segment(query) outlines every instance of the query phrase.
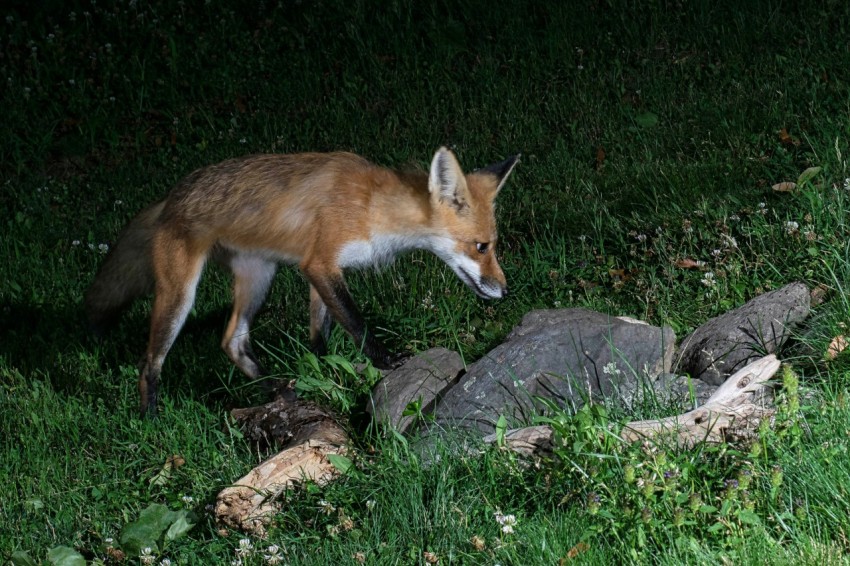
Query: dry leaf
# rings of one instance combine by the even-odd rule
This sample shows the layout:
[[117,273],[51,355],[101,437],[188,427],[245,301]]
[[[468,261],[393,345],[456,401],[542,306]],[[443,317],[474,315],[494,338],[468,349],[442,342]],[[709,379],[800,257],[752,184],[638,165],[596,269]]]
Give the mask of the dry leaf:
[[798,187],[796,183],[788,181],[777,183],[772,186],[773,191],[778,192],[791,192]]
[[602,146],[598,146],[596,150],[595,164],[597,171],[603,168],[604,162],[606,158],[606,152]]
[[779,133],[779,138],[782,145],[787,147],[791,146],[795,146],[799,145],[799,141],[794,139],[788,132],[786,128],[782,128]]
[[559,566],[564,566],[567,562],[567,561],[575,559],[578,555],[585,552],[589,550],[589,545],[584,542],[580,542],[570,549],[565,557],[559,560]]
[[171,477],[172,471],[184,465],[186,460],[180,455],[171,455],[166,460],[161,469],[150,481],[151,485],[165,486],[170,481]]
[[684,258],[674,262],[674,266],[679,268],[686,269],[700,269],[704,264],[704,262],[699,261],[688,258]]
[[847,340],[844,335],[839,335],[834,337],[830,343],[825,356],[829,360],[834,360],[847,346]]
[[816,306],[822,304],[825,300],[828,293],[829,289],[825,284],[821,283],[816,286],[810,293],[810,302],[811,306]]

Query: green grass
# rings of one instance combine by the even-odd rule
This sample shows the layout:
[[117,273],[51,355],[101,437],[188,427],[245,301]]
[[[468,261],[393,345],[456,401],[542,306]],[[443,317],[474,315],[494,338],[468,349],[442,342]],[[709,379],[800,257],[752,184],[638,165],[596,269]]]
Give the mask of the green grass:
[[[626,414],[564,416],[564,434],[570,441],[554,461],[527,466],[498,449],[467,457],[444,445],[442,457],[426,467],[395,437],[385,438],[367,426],[362,411],[366,382],[324,362],[318,369],[337,388],[308,392],[352,416],[357,472],[327,487],[293,491],[263,545],[280,544],[293,564],[344,564],[359,552],[372,564],[425,563],[424,552],[434,552],[443,564],[555,564],[574,550],[579,563],[613,563],[627,556],[644,563],[836,563],[846,560],[850,527],[847,385],[850,367],[844,354],[828,364],[822,358],[832,337],[847,332],[850,259],[848,236],[850,129],[846,3],[581,1],[571,3],[213,2],[8,2],[0,26],[0,105],[0,182],[0,439],[0,560],[22,550],[42,561],[55,545],[74,547],[88,559],[110,560],[104,545],[152,503],[197,511],[201,522],[160,554],[176,563],[230,563],[240,535],[222,535],[203,507],[265,456],[231,427],[227,409],[260,401],[263,393],[236,373],[218,345],[230,305],[227,277],[212,268],[201,284],[195,310],[164,366],[162,415],[155,423],[137,420],[136,363],[146,344],[148,302],[139,302],[106,340],[94,341],[82,321],[80,301],[109,244],[130,217],[196,167],[252,152],[350,149],[384,165],[426,164],[439,144],[450,144],[470,170],[522,151],[523,159],[499,199],[500,255],[512,292],[506,300],[484,304],[430,255],[410,254],[382,273],[351,274],[352,293],[381,337],[396,350],[417,351],[437,345],[458,349],[468,362],[488,351],[532,308],[581,306],[673,326],[680,338],[707,319],[794,279],[828,286],[829,294],[784,353],[802,382],[801,408],[762,436],[757,453],[737,446],[685,454],[591,443],[600,427],[615,426]],[[303,360],[308,320],[306,283],[294,270],[283,268],[253,334],[259,351],[278,379],[316,374]],[[627,464],[649,477],[676,469],[678,481],[647,494],[625,480]],[[772,192],[773,183],[795,180],[809,166],[821,171],[791,194]],[[347,336],[335,332],[330,350],[354,361],[363,361]],[[694,492],[713,510],[685,517],[677,511]],[[726,487],[744,468],[754,476],[746,497]],[[500,535],[495,511],[517,515],[514,535]],[[187,462],[166,477],[160,473],[172,454]],[[682,259],[703,262],[698,270],[681,267]],[[484,538],[486,548],[476,551],[471,537]],[[664,411],[650,404],[640,417]]]

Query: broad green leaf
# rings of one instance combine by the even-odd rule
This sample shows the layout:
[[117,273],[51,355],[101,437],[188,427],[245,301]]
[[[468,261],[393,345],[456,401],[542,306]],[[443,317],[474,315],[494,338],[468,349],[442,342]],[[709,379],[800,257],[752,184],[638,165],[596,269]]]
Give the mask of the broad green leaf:
[[38,563],[27,553],[23,551],[16,551],[10,556],[10,561],[13,566],[38,566]]
[[505,442],[505,436],[507,429],[507,421],[504,415],[500,415],[498,419],[496,424],[495,431],[498,446],[504,446]]
[[187,510],[183,510],[176,512],[177,517],[168,529],[164,538],[169,541],[174,540],[184,535],[196,525],[198,521],[198,518],[196,514]]
[[348,472],[353,466],[352,460],[344,456],[337,454],[328,454],[327,457],[328,461],[339,471],[344,474]]
[[751,525],[757,525],[761,524],[761,521],[757,514],[752,511],[744,509],[738,513],[738,519],[743,523]]
[[797,185],[800,186],[805,183],[809,182],[816,176],[820,173],[822,167],[809,167],[802,172],[799,177],[797,181]]
[[59,566],[85,566],[86,562],[83,556],[75,550],[66,546],[58,546],[48,550],[47,558],[50,563]]
[[657,125],[659,120],[657,115],[651,112],[646,112],[635,116],[635,122],[640,126],[644,128],[649,128],[653,127]]
[[170,510],[165,506],[160,504],[152,504],[141,512],[139,517],[135,522],[129,523],[123,528],[119,539],[122,550],[131,555],[138,555],[143,548],[149,547],[155,552],[159,551],[158,542],[161,538],[163,533],[177,519],[177,513]]

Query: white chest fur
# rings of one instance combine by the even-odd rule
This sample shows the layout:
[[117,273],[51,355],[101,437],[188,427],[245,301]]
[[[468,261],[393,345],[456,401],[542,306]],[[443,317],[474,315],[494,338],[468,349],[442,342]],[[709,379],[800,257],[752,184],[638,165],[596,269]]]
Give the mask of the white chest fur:
[[368,240],[359,240],[350,242],[342,247],[338,256],[338,265],[343,268],[354,268],[377,267],[391,263],[399,253],[414,249],[429,249],[429,239],[424,236],[386,234],[374,236]]

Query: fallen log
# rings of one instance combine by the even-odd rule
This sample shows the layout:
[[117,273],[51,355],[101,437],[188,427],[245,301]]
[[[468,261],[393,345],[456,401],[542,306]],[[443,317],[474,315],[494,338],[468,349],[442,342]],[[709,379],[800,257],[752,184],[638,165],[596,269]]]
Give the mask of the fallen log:
[[[715,443],[747,438],[754,434],[763,419],[772,417],[776,409],[759,400],[766,398],[763,394],[770,380],[780,367],[778,359],[772,354],[752,362],[728,378],[702,406],[683,414],[659,419],[628,422],[618,434],[626,442],[663,439],[674,442],[683,447],[691,447],[701,442]],[[504,435],[505,446],[526,456],[552,454],[554,431],[547,425],[511,430]],[[486,443],[496,442],[497,436],[492,434],[484,438]]]
[[264,536],[266,527],[280,506],[280,496],[285,490],[306,479],[322,484],[334,478],[338,472],[327,457],[333,454],[344,455],[349,438],[344,429],[329,412],[310,402],[280,398],[274,401],[261,406],[235,410],[231,413],[249,438],[262,444],[283,446],[282,450],[256,467],[236,482],[219,493],[215,507],[215,515],[220,524],[259,536]]

